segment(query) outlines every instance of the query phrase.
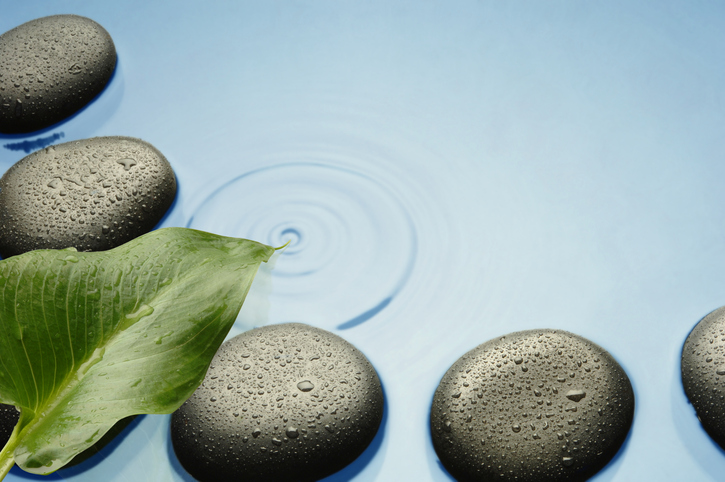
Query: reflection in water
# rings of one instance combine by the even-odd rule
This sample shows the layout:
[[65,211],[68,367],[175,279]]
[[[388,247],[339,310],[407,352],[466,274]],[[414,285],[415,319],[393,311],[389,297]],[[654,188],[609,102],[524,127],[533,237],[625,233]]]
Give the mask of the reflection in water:
[[393,298],[391,297],[386,298],[375,307],[359,315],[352,319],[341,324],[336,328],[340,329],[348,329],[356,326],[368,320],[377,314],[390,304]]
[[52,144],[65,136],[64,132],[60,132],[44,137],[40,137],[36,139],[4,144],[4,148],[14,151],[23,151],[28,154],[36,150],[42,149]]

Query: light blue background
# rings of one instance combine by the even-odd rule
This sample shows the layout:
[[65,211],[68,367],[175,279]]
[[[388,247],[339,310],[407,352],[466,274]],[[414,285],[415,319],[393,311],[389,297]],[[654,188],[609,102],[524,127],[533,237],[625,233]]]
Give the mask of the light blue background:
[[[686,335],[700,318],[725,302],[725,4],[714,1],[591,2],[387,1],[29,1],[0,0],[0,33],[39,16],[70,12],[94,19],[110,31],[119,55],[118,69],[108,88],[80,114],[46,131],[25,136],[0,136],[0,173],[26,155],[23,142],[64,135],[60,142],[105,135],[129,135],[149,141],[165,154],[177,173],[180,196],[163,225],[189,226],[279,244],[292,236],[295,242],[276,261],[276,269],[261,274],[235,332],[252,323],[300,321],[331,330],[356,345],[374,364],[385,386],[388,414],[383,432],[361,462],[333,480],[448,481],[429,443],[427,419],[432,395],[442,375],[459,356],[480,343],[513,331],[547,327],[572,331],[604,347],[623,365],[634,385],[638,405],[631,434],[619,456],[592,480],[715,481],[725,473],[725,455],[702,431],[679,381],[679,354]],[[47,478],[77,481],[185,481],[167,445],[168,416],[142,417],[101,460]],[[33,479],[14,468],[9,481]]]

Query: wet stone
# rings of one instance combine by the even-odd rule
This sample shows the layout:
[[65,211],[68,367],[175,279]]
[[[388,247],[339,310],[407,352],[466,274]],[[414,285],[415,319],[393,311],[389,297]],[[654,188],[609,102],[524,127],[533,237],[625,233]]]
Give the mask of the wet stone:
[[[382,421],[384,400],[381,384],[373,367],[361,352],[340,337],[326,331],[302,324],[292,323],[267,326],[246,332],[224,343],[218,351],[202,384],[172,417],[171,434],[174,450],[182,466],[198,481],[314,481],[335,473],[354,461],[368,446],[375,436]],[[213,396],[218,401],[208,403]]]
[[693,329],[685,341],[681,357],[681,375],[685,392],[697,415],[704,429],[716,443],[725,450],[725,400],[723,396],[725,389],[725,334],[725,307],[721,307],[704,317]]
[[0,179],[0,255],[4,258],[37,249],[58,249],[74,247],[79,251],[96,251],[114,248],[151,230],[162,218],[171,205],[176,193],[176,181],[173,171],[164,156],[150,144],[138,139],[126,137],[99,137],[55,145],[28,155],[10,168]]
[[634,395],[630,381],[621,366],[601,347],[572,333],[545,329],[517,332],[486,342],[465,354],[447,371],[435,393],[430,415],[431,434],[434,447],[442,463],[454,478],[461,481],[515,480],[520,481],[583,481],[589,479],[612,459],[626,438],[634,415]]
[[55,15],[30,21],[0,35],[0,133],[27,133],[50,126],[70,116],[82,108],[104,89],[111,77],[115,68],[117,56],[114,44],[108,32],[93,20],[75,15]]
[[19,419],[20,412],[12,405],[0,404],[0,447],[4,447],[11,435],[13,430]]

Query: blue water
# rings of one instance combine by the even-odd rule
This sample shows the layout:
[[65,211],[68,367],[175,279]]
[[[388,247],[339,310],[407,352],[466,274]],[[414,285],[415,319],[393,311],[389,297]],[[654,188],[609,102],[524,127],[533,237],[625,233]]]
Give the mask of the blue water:
[[[107,90],[77,116],[37,135],[0,137],[0,172],[26,155],[26,147],[104,135],[129,135],[149,141],[168,157],[179,179],[179,198],[162,225],[192,227],[288,247],[257,278],[233,333],[259,324],[302,321],[334,332],[356,345],[372,361],[384,383],[388,410],[384,434],[347,475],[357,481],[450,481],[431,448],[427,419],[432,395],[443,373],[459,356],[480,343],[513,331],[546,327],[576,332],[610,351],[630,374],[638,406],[631,434],[620,455],[593,479],[598,482],[640,480],[718,480],[725,471],[725,454],[705,435],[685,397],[678,375],[680,347],[695,322],[725,302],[725,131],[725,7],[715,2],[619,2],[369,1],[172,2],[57,0],[51,3],[1,1],[0,32],[45,14],[74,13],[91,17],[111,32],[119,54],[118,70]],[[145,416],[98,463],[54,475],[49,480],[186,481],[168,446],[168,416]],[[15,469],[7,481],[31,479]]]

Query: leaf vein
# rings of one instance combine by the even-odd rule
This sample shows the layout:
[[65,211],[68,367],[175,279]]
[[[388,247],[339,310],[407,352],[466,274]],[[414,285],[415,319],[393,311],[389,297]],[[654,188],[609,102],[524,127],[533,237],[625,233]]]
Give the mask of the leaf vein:
[[36,398],[34,408],[37,409],[39,397],[37,382],[34,370],[22,334],[22,327],[17,309],[19,305],[18,298],[19,286],[25,272],[26,264],[20,272],[17,279],[17,283],[15,288],[14,305],[15,320],[17,321],[20,335],[20,342],[26,357],[35,389]]

